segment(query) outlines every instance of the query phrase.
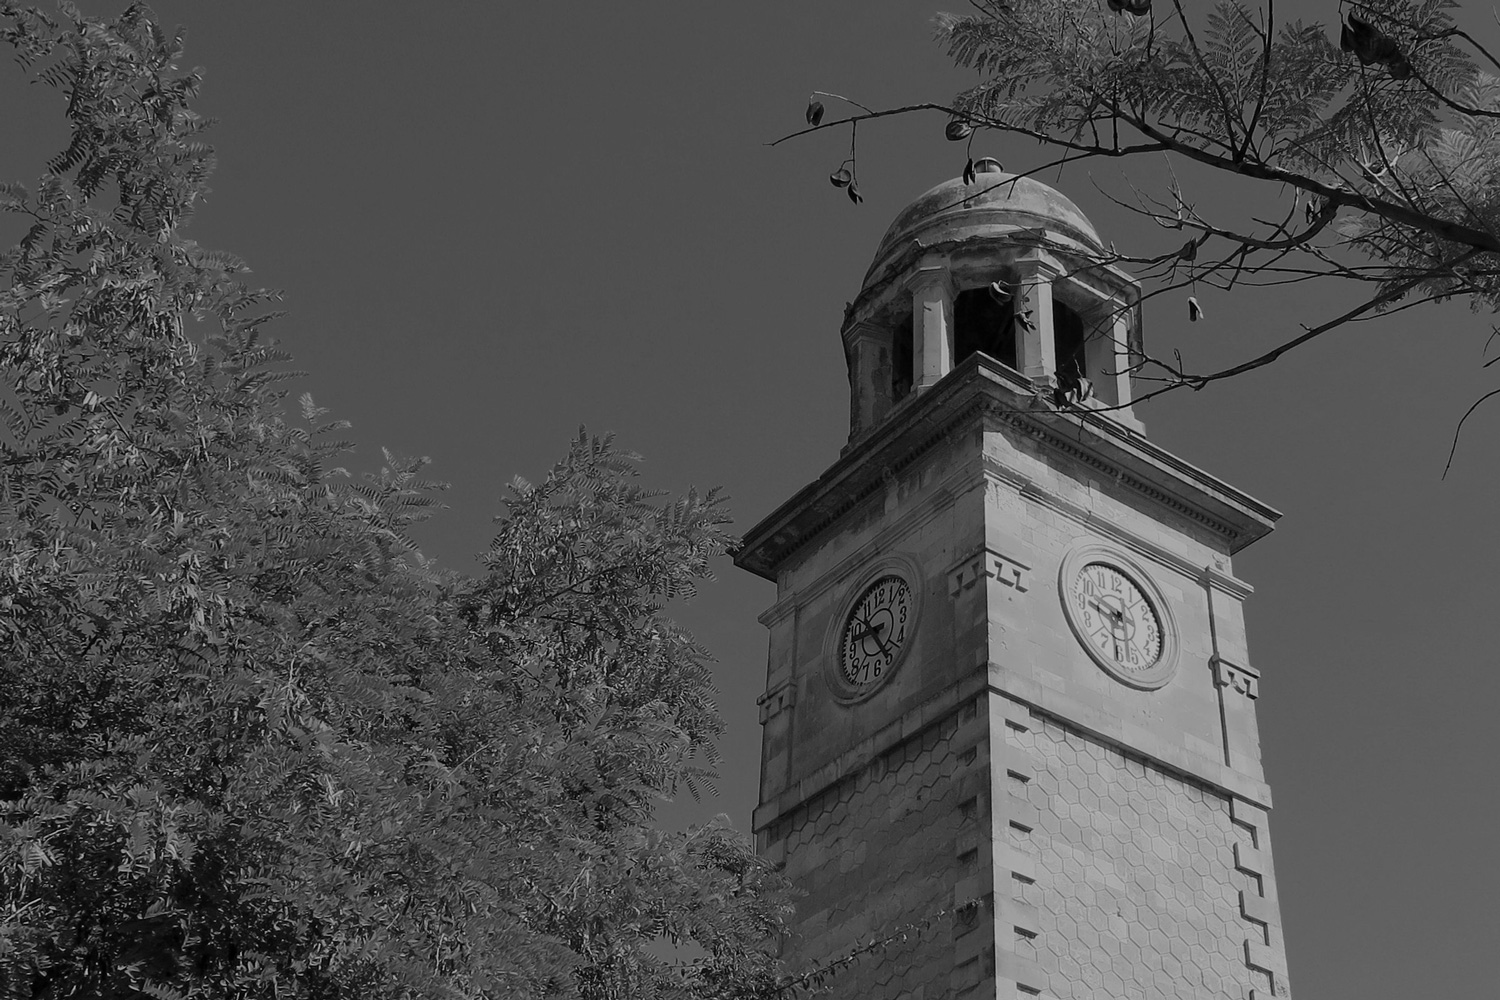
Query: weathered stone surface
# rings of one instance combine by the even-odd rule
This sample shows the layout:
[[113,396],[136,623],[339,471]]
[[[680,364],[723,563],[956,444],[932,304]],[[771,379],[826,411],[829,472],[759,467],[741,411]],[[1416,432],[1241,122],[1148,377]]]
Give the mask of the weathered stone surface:
[[[785,956],[792,971],[838,961],[830,995],[851,998],[1052,997],[1058,1000],[1268,1000],[1289,995],[1256,719],[1263,673],[1249,656],[1241,607],[1251,589],[1233,576],[1232,555],[1271,530],[1277,512],[1148,442],[1129,411],[1060,407],[1049,390],[1056,363],[1046,329],[1023,331],[1014,369],[982,353],[955,360],[950,319],[954,288],[988,286],[997,267],[1034,318],[1050,322],[1039,280],[1112,332],[1096,349],[1092,379],[1129,351],[1138,287],[1122,272],[1082,279],[1079,267],[1099,238],[1067,199],[1031,181],[984,191],[966,211],[945,202],[957,181],[933,190],[892,226],[844,332],[853,395],[850,444],[831,469],[749,532],[736,564],[777,582],[778,600],[760,619],[770,629],[757,843],[806,890]],[[1073,576],[1092,559],[1133,575],[1169,639],[1139,674],[1082,642],[1077,610],[1065,610]],[[912,600],[900,656],[868,691],[832,678],[846,636],[877,642],[845,620],[860,589],[889,573],[903,578]],[[890,362],[899,335],[911,337],[912,392],[897,397]],[[1128,377],[1109,391],[1128,401]]]
[[953,965],[949,910],[959,866],[951,851],[959,821],[952,778],[957,763],[952,741],[961,713],[955,712],[914,738],[896,746],[777,821],[769,830],[769,839],[785,851],[786,871],[808,894],[799,904],[800,933],[787,943],[785,955],[792,970],[847,952],[870,940],[897,937],[879,951],[862,957],[837,976],[837,996],[877,998],[944,995]]
[[1244,958],[1244,943],[1255,928],[1240,913],[1240,893],[1259,893],[1248,876],[1234,867],[1235,847],[1248,842],[1247,834],[1233,825],[1227,797],[1126,756],[1120,751],[1045,719],[1028,732],[1011,731],[1013,741],[1039,762],[1035,780],[1025,783],[1025,792],[1040,817],[1036,830],[1014,835],[1036,858],[1037,881],[1026,886],[1021,897],[1036,908],[1041,926],[1028,944],[1047,977],[1046,994],[1064,1000],[1138,996],[1195,1000],[1207,996],[1243,997],[1255,984]]

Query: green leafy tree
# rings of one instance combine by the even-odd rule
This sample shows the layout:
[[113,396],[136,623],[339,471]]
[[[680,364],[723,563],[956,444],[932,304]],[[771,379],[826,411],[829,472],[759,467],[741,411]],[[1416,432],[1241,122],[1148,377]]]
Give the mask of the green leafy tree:
[[678,834],[653,829],[654,805],[710,776],[718,721],[706,655],[663,609],[691,592],[730,542],[722,500],[713,492],[666,499],[640,486],[631,456],[583,433],[541,484],[515,483],[478,576],[439,572],[422,558],[407,532],[434,510],[441,485],[420,478],[423,462],[387,455],[380,471],[354,477],[334,465],[349,447],[308,395],[287,414],[285,356],[262,337],[274,296],[245,287],[233,256],[206,251],[181,235],[215,162],[192,104],[200,76],[177,69],[183,44],[139,4],[107,23],[63,3],[54,15],[0,0],[0,32],[29,72],[64,96],[72,138],[32,189],[0,185],[0,207],[26,229],[0,266],[0,654],[0,992],[9,997],[696,997],[765,995],[779,986],[770,952],[786,912],[787,886],[723,820]]
[[[1335,18],[1333,27],[1286,18],[1309,13],[1309,5],[1243,0],[975,0],[964,14],[939,14],[936,34],[958,66],[975,71],[979,81],[950,101],[881,109],[838,98],[858,110],[826,121],[821,94],[814,94],[805,132],[916,112],[942,112],[948,139],[968,143],[984,132],[1032,137],[1059,154],[1041,170],[1094,159],[1144,167],[1121,202],[1176,234],[1161,253],[1107,253],[1100,263],[1123,264],[1146,280],[1153,297],[1202,284],[1224,289],[1315,280],[1351,282],[1362,290],[1359,304],[1307,324],[1273,348],[1217,371],[1195,371],[1176,358],[1145,357],[1134,372],[1154,393],[1204,386],[1269,364],[1293,349],[1352,321],[1448,298],[1466,299],[1476,311],[1500,309],[1500,78],[1500,62],[1453,18],[1453,0],[1342,0],[1314,5]],[[1231,174],[1246,196],[1207,209],[1178,180],[1174,162]],[[830,179],[856,199],[852,153]],[[1280,205],[1274,217],[1262,220],[1267,202]]]

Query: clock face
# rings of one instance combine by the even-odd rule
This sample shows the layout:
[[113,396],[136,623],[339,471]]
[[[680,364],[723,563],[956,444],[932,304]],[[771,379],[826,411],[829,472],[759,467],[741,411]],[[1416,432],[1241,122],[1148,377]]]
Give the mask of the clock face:
[[1074,578],[1070,599],[1076,622],[1081,626],[1080,637],[1107,661],[1125,673],[1149,670],[1157,665],[1163,655],[1164,641],[1160,616],[1140,586],[1117,567],[1104,562],[1089,562],[1080,568]]
[[844,683],[857,690],[868,689],[879,683],[891,672],[906,644],[914,622],[913,594],[903,577],[892,574],[881,577],[868,586],[855,602],[843,627],[840,644],[840,669]]

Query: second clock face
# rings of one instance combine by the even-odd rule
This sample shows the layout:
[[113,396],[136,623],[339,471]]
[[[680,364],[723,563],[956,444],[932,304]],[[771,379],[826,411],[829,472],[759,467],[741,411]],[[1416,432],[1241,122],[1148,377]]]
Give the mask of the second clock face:
[[1104,657],[1126,672],[1145,671],[1156,666],[1163,654],[1163,635],[1160,617],[1139,585],[1117,567],[1103,562],[1089,562],[1076,572],[1070,596],[1077,622],[1082,626],[1083,637]]
[[858,597],[844,624],[839,651],[840,667],[844,682],[856,690],[872,687],[882,681],[894,667],[906,644],[913,621],[914,610],[911,590],[904,579],[895,575],[887,575],[876,580]]

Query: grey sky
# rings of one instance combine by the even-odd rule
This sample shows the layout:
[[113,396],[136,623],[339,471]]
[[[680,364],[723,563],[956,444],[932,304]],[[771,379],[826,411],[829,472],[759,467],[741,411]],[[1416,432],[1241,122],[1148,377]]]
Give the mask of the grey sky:
[[[947,98],[964,80],[930,41],[929,3],[863,0],[744,3],[263,3],[157,3],[163,21],[189,27],[187,63],[208,68],[200,109],[218,117],[219,172],[189,236],[248,258],[259,283],[285,289],[290,316],[274,326],[320,404],[353,421],[362,464],[378,462],[380,446],[433,457],[432,476],[452,481],[448,510],[419,534],[430,556],[467,571],[511,475],[540,476],[581,422],[646,455],[648,480],[665,488],[723,484],[745,529],[834,461],[847,431],[847,390],[837,327],[884,228],[904,203],[962,168],[961,146],[943,142],[941,117],[916,117],[863,128],[859,173],[866,204],[856,209],[824,179],[846,154],[847,134],[824,134],[770,149],[763,142],[799,127],[809,90],[834,90],[875,106]],[[1492,846],[1500,799],[1492,767],[1499,758],[1500,636],[1497,583],[1500,399],[1470,422],[1452,474],[1439,480],[1456,419],[1494,380],[1478,369],[1490,322],[1450,304],[1336,332],[1239,381],[1152,401],[1139,410],[1154,441],[1286,512],[1278,531],[1237,558],[1236,573],[1258,589],[1249,606],[1252,662],[1264,673],[1259,703],[1267,773],[1275,796],[1272,832],[1294,993],[1316,999],[1492,994],[1500,873]],[[773,588],[723,563],[722,577],[683,615],[717,657],[728,732],[719,798],[671,807],[677,822],[728,812],[743,829],[753,806],[766,637],[755,619]],[[1147,345],[1207,368],[1241,359],[1339,311],[1343,292],[1198,292],[1209,319],[1188,326],[1184,294],[1152,301],[1145,314]],[[0,178],[31,182],[65,138],[60,98],[0,65]],[[1161,251],[1173,237],[1108,204],[1093,185],[1125,191],[1105,164],[1046,174],[1122,249]],[[987,137],[975,147],[1015,169],[1042,162],[1035,147]],[[1237,197],[1222,179],[1182,175],[1203,209]],[[1489,8],[1471,3],[1467,26],[1494,41]],[[1306,0],[1297,14],[1333,21],[1333,0]]]

